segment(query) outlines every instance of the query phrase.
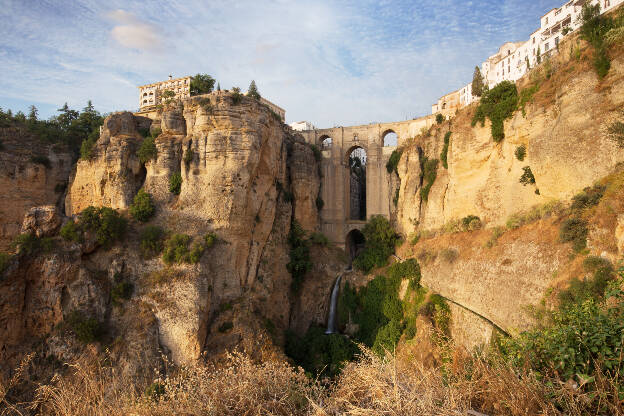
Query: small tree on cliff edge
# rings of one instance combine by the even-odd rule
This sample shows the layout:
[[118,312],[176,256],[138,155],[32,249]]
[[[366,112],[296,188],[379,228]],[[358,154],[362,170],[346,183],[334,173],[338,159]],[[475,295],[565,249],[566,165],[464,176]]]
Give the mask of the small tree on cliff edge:
[[473,96],[481,97],[483,93],[483,89],[484,85],[483,77],[480,70],[478,66],[476,66],[475,69],[473,77],[472,86],[472,92]]
[[248,89],[247,96],[248,96],[257,100],[258,100],[262,97],[261,96],[258,91],[255,81],[256,80],[252,80]]
[[214,87],[215,81],[210,75],[206,74],[198,74],[191,78],[190,89],[190,94],[193,95],[206,94],[212,92]]

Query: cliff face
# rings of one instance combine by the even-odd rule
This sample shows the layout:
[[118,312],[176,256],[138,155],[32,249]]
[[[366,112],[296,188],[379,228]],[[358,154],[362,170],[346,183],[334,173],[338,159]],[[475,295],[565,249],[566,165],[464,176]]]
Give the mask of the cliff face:
[[19,234],[24,216],[30,208],[42,205],[56,205],[61,202],[69,174],[72,168],[72,155],[61,145],[53,145],[43,142],[28,132],[26,128],[20,127],[0,128],[0,185],[3,190],[0,194],[0,251],[5,250],[14,237]]
[[[509,333],[524,329],[532,323],[530,308],[539,304],[549,289],[564,285],[567,279],[585,275],[569,245],[560,243],[559,228],[563,219],[557,215],[505,233],[503,237],[488,244],[495,226],[504,226],[510,217],[554,201],[568,204],[572,196],[620,168],[624,152],[607,134],[608,126],[621,117],[621,109],[624,105],[624,57],[621,52],[615,53],[610,73],[604,80],[599,80],[587,59],[578,61],[567,54],[567,45],[560,45],[561,54],[552,61],[554,71],[551,78],[541,78],[539,90],[526,106],[526,115],[519,110],[504,123],[505,139],[498,144],[492,140],[489,120],[483,125],[470,126],[476,105],[459,112],[452,120],[435,127],[428,134],[418,137],[405,148],[397,169],[400,185],[396,216],[397,227],[406,236],[422,235],[414,246],[408,242],[400,249],[401,257],[418,257],[422,270],[422,283],[453,303],[454,332],[457,339],[470,346],[488,341],[494,325]],[[589,218],[589,254],[604,257],[614,262],[623,254],[618,248],[618,220],[624,212],[617,198],[612,198],[601,215]],[[420,191],[426,181],[422,171],[424,159],[441,159],[445,134],[451,132],[447,169],[438,163],[437,174],[426,201],[421,199]],[[448,225],[470,215],[479,216],[486,229],[467,233],[450,232]],[[536,184],[524,186],[519,182],[524,167],[530,167]],[[522,144],[526,149],[526,157],[521,162],[514,153]],[[538,74],[518,85],[520,89],[533,85]]]
[[[550,79],[544,79],[539,90],[526,107],[526,116],[519,110],[505,124],[505,139],[497,144],[492,140],[489,119],[484,126],[470,127],[475,105],[459,112],[455,118],[433,129],[430,136],[417,138],[416,143],[407,147],[398,167],[401,184],[397,214],[398,226],[405,235],[413,232],[417,221],[420,229],[433,229],[468,215],[477,215],[489,226],[502,225],[512,214],[555,199],[566,200],[612,171],[618,162],[624,161],[624,150],[607,137],[608,126],[617,118],[624,103],[624,57],[621,53],[613,60],[611,71],[605,80],[600,81],[588,62],[572,60],[563,52],[553,61],[554,73]],[[438,163],[437,177],[430,191],[428,201],[421,201],[419,196],[421,169],[419,163],[419,152],[430,159],[440,159],[444,136],[448,130],[452,132],[448,154],[448,170]],[[527,165],[535,176],[535,186],[524,186],[518,181]],[[521,145],[526,146],[526,158],[520,162],[513,153]],[[567,51],[567,44],[561,45],[561,51]]]

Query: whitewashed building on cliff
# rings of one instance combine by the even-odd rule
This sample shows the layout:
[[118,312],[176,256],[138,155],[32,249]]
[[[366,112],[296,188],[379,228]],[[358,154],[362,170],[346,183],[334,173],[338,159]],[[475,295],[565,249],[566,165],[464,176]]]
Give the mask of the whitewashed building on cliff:
[[[529,70],[538,64],[538,54],[542,60],[558,52],[559,44],[564,37],[578,29],[581,25],[581,14],[583,5],[588,2],[593,5],[600,4],[601,13],[609,12],[624,2],[624,0],[570,0],[560,7],[551,10],[540,18],[540,28],[530,35],[529,40],[520,42],[508,42],[502,45],[497,52],[481,64],[481,71],[486,85],[491,88],[503,81],[516,81],[526,74]],[[466,106],[479,99],[472,95],[472,82],[460,89],[460,97],[459,108]],[[437,105],[432,106],[432,113],[442,112],[439,104],[448,94],[438,101]]]
[[162,103],[162,97],[164,92],[168,90],[174,93],[174,99],[182,99],[190,97],[190,89],[191,77],[189,76],[173,79],[171,75],[170,75],[168,80],[145,85],[138,87],[140,98],[139,96],[140,103],[139,107],[141,111]]

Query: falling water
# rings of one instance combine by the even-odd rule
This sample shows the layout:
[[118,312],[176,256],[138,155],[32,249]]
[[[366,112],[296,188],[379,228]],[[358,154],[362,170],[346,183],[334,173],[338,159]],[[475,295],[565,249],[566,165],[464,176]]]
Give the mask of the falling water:
[[339,292],[342,275],[340,275],[336,280],[332,290],[330,302],[329,315],[328,319],[327,328],[325,334],[331,334],[335,333],[336,319],[336,312]]

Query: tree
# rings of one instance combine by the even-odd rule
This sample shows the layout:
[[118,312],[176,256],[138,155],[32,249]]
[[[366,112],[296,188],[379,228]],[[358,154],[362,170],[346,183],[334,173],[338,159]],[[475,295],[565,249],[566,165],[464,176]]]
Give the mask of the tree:
[[198,74],[191,78],[190,91],[190,95],[195,95],[206,94],[212,92],[214,87],[215,81],[210,75],[206,74]]
[[472,87],[472,95],[474,96],[481,97],[483,93],[484,82],[483,77],[480,70],[478,66],[476,66],[475,69],[473,76]]
[[218,83],[217,86],[217,91],[221,91],[220,83]]
[[37,121],[38,111],[38,109],[33,105],[32,104],[29,108],[29,110],[28,121],[32,122]]
[[538,46],[537,53],[537,63],[540,64],[541,62],[541,50],[540,46]]
[[247,96],[248,96],[257,100],[260,100],[261,96],[258,91],[255,81],[256,80],[252,80],[248,89]]

